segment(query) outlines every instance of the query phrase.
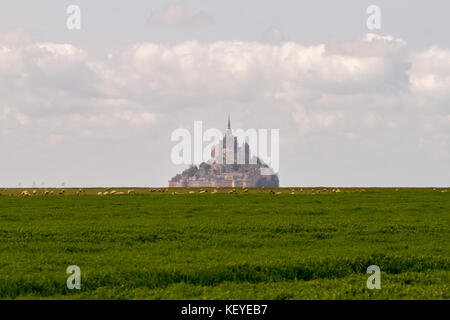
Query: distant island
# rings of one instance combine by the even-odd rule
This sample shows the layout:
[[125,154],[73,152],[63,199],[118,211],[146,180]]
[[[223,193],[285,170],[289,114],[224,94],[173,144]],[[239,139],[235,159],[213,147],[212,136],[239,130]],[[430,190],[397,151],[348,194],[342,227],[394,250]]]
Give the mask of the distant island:
[[[198,167],[194,165],[173,177],[168,183],[169,187],[175,188],[194,187],[279,187],[279,179],[277,174],[267,175],[262,175],[260,170],[270,168],[259,158],[250,159],[250,148],[246,141],[242,147],[238,145],[237,137],[233,136],[231,128],[230,119],[228,119],[228,127],[221,143],[214,147],[211,152],[211,159],[206,162],[201,163]],[[234,158],[233,161],[227,160],[227,155],[233,154]],[[232,146],[227,148],[226,141],[233,141]],[[238,161],[238,154],[244,155],[245,159]]]

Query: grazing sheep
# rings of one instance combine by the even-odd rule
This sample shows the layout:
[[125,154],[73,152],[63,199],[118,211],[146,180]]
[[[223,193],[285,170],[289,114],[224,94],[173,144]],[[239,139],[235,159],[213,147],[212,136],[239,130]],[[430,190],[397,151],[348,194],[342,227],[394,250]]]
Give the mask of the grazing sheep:
[[128,190],[127,194],[128,192],[128,195],[133,194],[136,192],[133,190]]
[[282,192],[276,192],[277,196],[279,194],[282,194]]
[[196,192],[194,191],[189,191],[189,194],[194,194]]
[[440,192],[444,193],[448,192],[448,190],[443,190]]
[[340,188],[336,189],[336,191],[334,192],[339,193],[342,191],[339,189]]
[[54,191],[52,191],[51,190],[50,195],[54,195]]
[[116,194],[118,192],[115,190],[113,190],[109,193],[112,195]]
[[102,192],[98,192],[97,195],[99,196],[103,196],[103,193]]
[[36,195],[37,193],[37,191],[35,190],[33,190],[33,195]]
[[110,193],[106,191],[102,194],[105,196],[109,194]]
[[63,195],[65,193],[65,189],[63,189],[58,193],[61,195]]
[[47,196],[49,195],[49,191],[47,190],[45,190],[44,195]]
[[29,196],[29,192],[27,190],[23,190],[25,191],[22,191],[21,195],[25,196]]
[[249,189],[247,188],[243,190],[244,193],[248,193],[249,191]]
[[117,192],[113,194],[117,195],[123,195],[126,193],[122,192]]

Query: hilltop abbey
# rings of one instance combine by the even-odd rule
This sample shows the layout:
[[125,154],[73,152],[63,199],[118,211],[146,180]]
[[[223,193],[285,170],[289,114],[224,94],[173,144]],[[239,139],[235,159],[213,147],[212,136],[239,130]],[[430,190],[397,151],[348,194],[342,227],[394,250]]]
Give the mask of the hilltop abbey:
[[238,145],[237,137],[233,136],[229,117],[228,119],[228,126],[221,143],[212,148],[211,153],[211,159],[197,166],[192,166],[174,177],[169,182],[169,187],[234,187],[278,187],[279,181],[277,174],[267,175],[261,175],[261,169],[269,167],[258,158],[251,159],[250,149],[247,141],[241,146]]

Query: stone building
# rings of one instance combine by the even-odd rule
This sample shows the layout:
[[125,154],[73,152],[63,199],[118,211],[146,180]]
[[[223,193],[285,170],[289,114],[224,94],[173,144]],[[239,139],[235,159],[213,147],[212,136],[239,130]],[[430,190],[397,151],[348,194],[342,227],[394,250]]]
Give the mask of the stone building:
[[279,187],[279,180],[277,175],[261,175],[261,168],[269,168],[258,157],[252,159],[249,146],[246,142],[241,146],[238,144],[237,137],[233,136],[230,121],[228,117],[228,126],[221,143],[214,147],[211,152],[211,159],[199,166],[192,166],[181,173],[173,177],[169,182],[169,187],[231,187],[235,188],[240,187]]

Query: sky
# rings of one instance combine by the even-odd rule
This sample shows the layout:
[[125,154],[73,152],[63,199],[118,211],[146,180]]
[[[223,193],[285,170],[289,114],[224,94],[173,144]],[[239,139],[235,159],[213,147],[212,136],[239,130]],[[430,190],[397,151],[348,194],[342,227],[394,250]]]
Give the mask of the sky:
[[[194,121],[202,121],[204,129],[213,128],[225,130],[229,113],[233,128],[280,129],[280,186],[318,186],[413,187],[450,185],[450,29],[450,2],[444,0],[422,1],[407,0],[371,1],[358,0],[278,1],[193,0],[187,1],[48,0],[32,1],[17,0],[0,3],[0,187],[33,186],[53,187],[62,186],[166,186],[169,179],[187,167],[171,162],[172,134],[179,127],[193,131]],[[381,29],[371,30],[367,27],[367,7],[376,4],[381,10]],[[71,4],[81,9],[81,30],[68,30],[66,23],[70,15],[66,11]]]

